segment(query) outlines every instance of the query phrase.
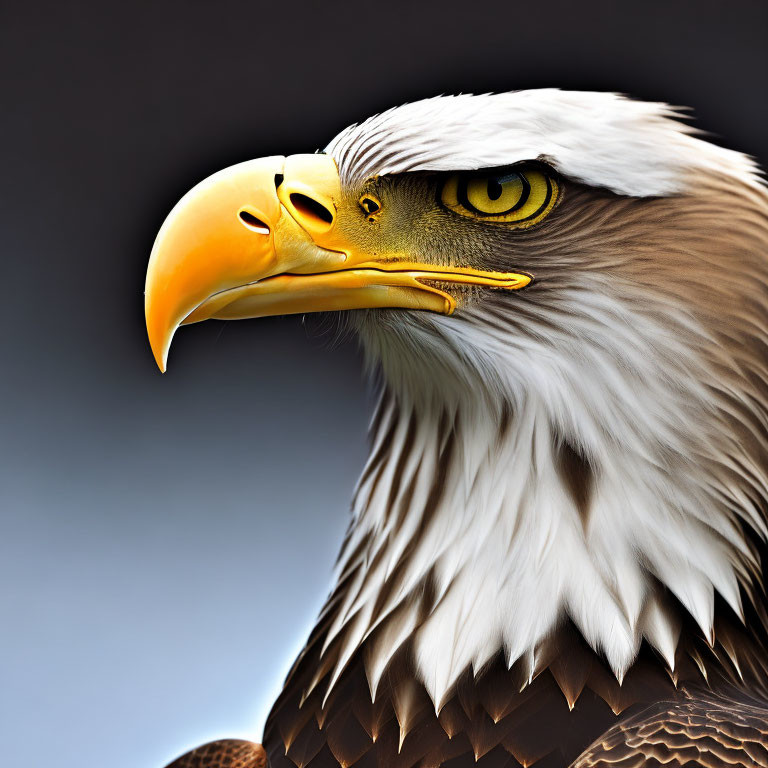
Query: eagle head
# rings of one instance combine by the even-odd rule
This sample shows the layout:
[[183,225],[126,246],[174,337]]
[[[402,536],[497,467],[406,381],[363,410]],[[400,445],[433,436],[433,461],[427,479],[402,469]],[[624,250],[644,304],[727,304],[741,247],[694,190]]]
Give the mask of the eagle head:
[[674,670],[686,620],[714,647],[718,610],[743,622],[746,608],[764,602],[760,555],[766,533],[768,486],[768,196],[751,160],[700,139],[672,107],[606,94],[547,89],[493,95],[440,97],[400,106],[345,129],[320,153],[253,160],[229,168],[199,183],[173,209],[156,238],[146,280],[146,321],[155,358],[162,370],[177,327],[209,318],[230,319],[313,312],[338,312],[358,332],[381,393],[372,428],[372,449],[353,501],[353,521],[339,560],[339,586],[323,639],[329,690],[362,645],[371,692],[406,637],[420,680],[438,708],[465,669],[481,670],[501,653],[508,667],[521,662],[531,677],[542,664],[548,639],[567,619],[621,682],[645,641]]

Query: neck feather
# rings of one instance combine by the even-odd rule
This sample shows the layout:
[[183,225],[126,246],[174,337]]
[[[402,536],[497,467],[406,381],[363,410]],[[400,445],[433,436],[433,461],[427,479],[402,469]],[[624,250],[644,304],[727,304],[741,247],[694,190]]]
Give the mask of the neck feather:
[[[619,424],[597,425],[586,414],[599,412],[600,392],[583,402],[573,400],[579,390],[563,379],[573,423],[564,423],[552,406],[558,400],[532,387],[514,390],[511,398],[498,398],[479,380],[469,390],[452,381],[450,369],[438,375],[446,390],[420,397],[384,388],[372,427],[372,451],[355,496],[352,525],[340,558],[340,581],[348,579],[325,642],[341,641],[336,676],[362,643],[369,643],[365,669],[373,694],[390,660],[406,639],[412,639],[418,675],[437,706],[445,700],[458,677],[468,668],[477,673],[501,651],[509,666],[521,660],[535,671],[537,650],[565,618],[569,618],[594,650],[603,656],[620,682],[646,639],[673,669],[683,616],[669,608],[668,590],[708,640],[713,641],[716,592],[739,617],[743,615],[740,587],[749,584],[758,564],[741,528],[733,518],[705,508],[714,504],[701,473],[693,472],[681,455],[666,460],[638,441],[617,439]],[[627,410],[642,413],[642,397]],[[575,369],[569,378],[577,380],[585,373]],[[470,391],[473,396],[454,396],[457,391]],[[619,407],[603,398],[604,408]]]

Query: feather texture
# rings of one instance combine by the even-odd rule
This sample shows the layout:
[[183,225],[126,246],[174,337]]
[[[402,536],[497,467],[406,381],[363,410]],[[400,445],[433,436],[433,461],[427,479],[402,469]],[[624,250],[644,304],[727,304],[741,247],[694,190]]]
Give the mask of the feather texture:
[[336,158],[344,181],[350,185],[372,176],[419,171],[453,171],[506,166],[522,161],[544,159],[566,176],[594,187],[603,187],[619,194],[638,196],[670,195],[686,191],[699,172],[733,176],[757,186],[757,170],[745,155],[698,140],[693,129],[678,122],[683,110],[660,103],[637,101],[612,93],[562,91],[557,89],[538,89],[499,94],[442,96],[400,106],[343,130],[324,150]]
[[741,691],[734,691],[728,696],[714,696],[706,690],[688,692],[682,700],[662,702],[615,726],[575,761],[572,768],[639,768],[665,766],[672,768],[694,765],[704,768],[728,768],[732,766],[749,766],[753,768],[768,768],[768,709],[764,701],[746,695]]

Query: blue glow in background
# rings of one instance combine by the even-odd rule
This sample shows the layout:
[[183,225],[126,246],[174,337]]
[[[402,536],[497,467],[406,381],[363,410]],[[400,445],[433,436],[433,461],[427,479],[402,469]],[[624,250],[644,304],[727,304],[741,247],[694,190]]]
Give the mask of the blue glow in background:
[[0,303],[0,764],[15,768],[157,768],[191,746],[221,736],[258,737],[270,704],[327,593],[356,475],[363,465],[369,406],[355,344],[328,345],[333,335],[310,317],[204,324],[178,332],[164,378],[155,369],[143,330],[143,278],[154,234],[176,200],[199,179],[227,165],[257,156],[317,150],[346,125],[395,104],[442,92],[478,92],[550,85],[616,90],[695,107],[699,124],[736,148],[766,158],[768,5],[761,2],[579,2],[301,3],[217,2],[88,3],[0,4],[0,239],[3,290]]

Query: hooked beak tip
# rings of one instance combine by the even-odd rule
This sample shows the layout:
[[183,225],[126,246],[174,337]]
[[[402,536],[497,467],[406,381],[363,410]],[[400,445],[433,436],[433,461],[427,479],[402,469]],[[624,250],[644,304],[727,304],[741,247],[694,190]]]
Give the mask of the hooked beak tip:
[[161,373],[166,373],[167,361],[170,345],[175,332],[175,328],[169,332],[164,332],[160,329],[154,328],[148,322],[149,337],[150,345],[154,359]]
[[153,347],[152,351],[155,362],[158,368],[163,375],[166,371],[167,367],[167,360],[168,352],[157,349]]

